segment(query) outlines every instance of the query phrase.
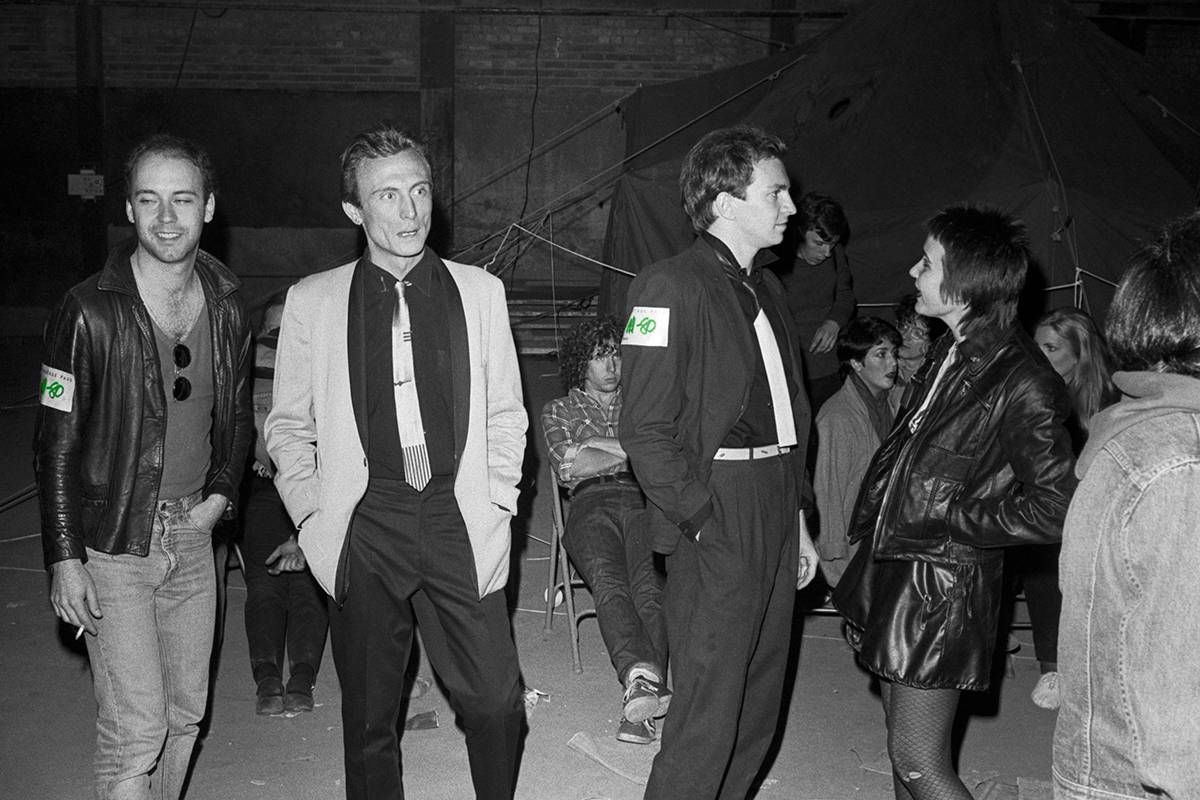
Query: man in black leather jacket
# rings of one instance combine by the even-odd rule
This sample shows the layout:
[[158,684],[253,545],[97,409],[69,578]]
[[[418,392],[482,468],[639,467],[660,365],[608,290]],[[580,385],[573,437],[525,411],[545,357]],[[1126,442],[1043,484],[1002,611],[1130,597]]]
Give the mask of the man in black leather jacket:
[[50,600],[58,617],[87,636],[97,702],[96,797],[142,798],[161,797],[178,798],[206,703],[215,606],[215,576],[210,536],[215,523],[232,508],[253,429],[249,379],[250,341],[233,274],[199,247],[200,232],[215,210],[214,181],[209,157],[193,143],[170,136],[154,136],[135,147],[126,164],[127,212],[137,237],[114,248],[102,270],[67,292],[47,324],[35,448],[45,562],[51,573]]

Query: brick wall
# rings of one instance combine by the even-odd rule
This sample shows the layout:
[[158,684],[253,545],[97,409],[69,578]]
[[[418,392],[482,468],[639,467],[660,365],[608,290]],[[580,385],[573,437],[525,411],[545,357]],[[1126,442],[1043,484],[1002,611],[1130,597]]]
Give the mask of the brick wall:
[[[418,16],[410,12],[382,13],[247,9],[232,5],[215,14],[204,5],[195,15],[192,8],[102,6],[102,35],[106,85],[113,87],[164,87],[174,83],[187,47],[180,85],[185,88],[364,90],[402,91],[417,88]],[[584,89],[631,89],[640,83],[672,81],[766,55],[769,24],[765,18],[713,19],[728,32],[685,17],[547,15],[541,19],[540,85]],[[7,5],[0,34],[0,86],[72,88],[75,78],[75,10],[69,6]],[[539,22],[535,15],[487,14],[466,10],[456,14],[458,80],[463,88],[525,89],[534,83]]]
[[687,78],[768,55],[768,20],[758,18],[719,20],[719,24],[737,33],[717,29],[696,20],[681,17],[547,16],[542,19],[540,52],[538,46],[538,20],[533,16],[462,15],[457,24],[458,77],[461,84],[475,88],[515,89],[534,85],[536,51],[538,82],[544,86],[585,89],[630,90],[640,84],[660,83]]
[[[505,6],[548,8],[540,20],[535,14],[489,14],[471,10],[465,0],[455,14],[455,125],[455,185],[462,190],[528,153],[531,142],[539,145],[641,85],[687,78],[768,55],[771,24],[767,17],[653,17],[630,14],[554,14],[554,6],[586,7],[585,0],[513,0]],[[331,12],[314,0],[271,0],[228,0],[219,7],[205,3],[194,13],[194,0],[158,0],[148,7],[100,6],[106,87],[133,91],[168,90],[177,80],[184,90],[411,92],[419,88],[419,0],[394,0],[387,12],[381,0],[362,0],[347,10]],[[514,171],[455,207],[455,242],[458,247],[502,229],[525,209],[533,210],[619,161],[625,152],[620,116],[612,114],[543,156]],[[75,83],[75,8],[57,4],[6,4],[0,19],[0,88],[73,90]],[[599,254],[608,212],[602,193],[556,216],[555,237],[594,257]],[[1200,77],[1200,26],[1153,26],[1147,41],[1147,54]],[[563,256],[557,263],[556,281],[585,285],[595,282],[597,269]],[[523,257],[520,275],[536,282],[548,275],[548,252],[539,244]],[[797,18],[792,26],[797,42],[820,33],[836,19]],[[694,0],[688,7],[770,8],[772,0]],[[797,8],[849,8],[859,0],[797,0]],[[605,9],[624,3],[632,10],[645,6],[640,0],[604,0]]]
[[74,87],[76,75],[74,9],[68,6],[39,6],[5,5],[0,21],[0,85],[19,87]]

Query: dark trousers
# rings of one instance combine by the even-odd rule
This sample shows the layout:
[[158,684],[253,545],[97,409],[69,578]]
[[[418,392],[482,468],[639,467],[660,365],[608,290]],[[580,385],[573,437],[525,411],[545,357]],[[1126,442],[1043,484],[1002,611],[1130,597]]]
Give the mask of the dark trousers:
[[1008,565],[1024,588],[1035,654],[1044,671],[1054,671],[1057,667],[1057,645],[1062,598],[1058,583],[1058,564],[1061,546],[1055,544],[1024,546],[1010,550]]
[[655,567],[652,549],[640,523],[645,504],[644,496],[636,486],[609,483],[588,487],[572,497],[563,544],[593,595],[601,634],[620,681],[624,684],[628,671],[635,665],[651,666],[664,680],[667,648],[665,623],[662,612],[663,575]]
[[663,728],[661,750],[655,759],[645,795],[648,800],[671,798],[744,800],[772,742],[779,717],[791,632],[797,570],[797,492],[790,459],[773,458],[758,461],[715,462],[709,484],[714,494],[714,516],[701,530],[698,543],[684,537],[668,560],[665,606],[675,694]]
[[247,590],[245,621],[253,677],[256,683],[267,677],[281,678],[285,646],[288,658],[290,675],[305,688],[311,687],[321,663],[328,627],[326,596],[309,572],[285,572],[273,576],[268,571],[266,560],[274,550],[294,533],[294,527],[271,480],[253,476],[246,507],[242,549]]
[[348,800],[398,800],[404,796],[397,726],[405,698],[404,683],[416,624],[420,626],[430,663],[450,693],[449,700],[464,728],[472,778],[477,798],[507,800],[513,795],[524,714],[517,657],[503,592],[497,591],[480,600],[469,537],[453,494],[452,478],[435,477],[420,495],[400,481],[372,479],[351,524],[345,559],[349,587],[344,605],[330,613],[333,653],[342,689],[342,715]]

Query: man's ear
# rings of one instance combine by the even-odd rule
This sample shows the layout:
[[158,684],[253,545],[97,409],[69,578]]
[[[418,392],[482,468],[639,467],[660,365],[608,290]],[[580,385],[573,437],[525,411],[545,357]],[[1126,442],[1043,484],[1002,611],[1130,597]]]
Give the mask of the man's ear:
[[125,206],[127,218],[130,223],[135,223],[135,218],[130,199],[126,199]]
[[732,219],[733,203],[735,199],[731,193],[724,191],[719,193],[712,203],[713,212],[718,217],[725,219]]
[[213,218],[215,210],[215,195],[209,192],[205,206],[205,211],[204,222],[207,223],[211,222]]
[[348,201],[342,201],[342,207],[344,212],[351,221],[356,225],[362,225],[363,219],[361,209]]

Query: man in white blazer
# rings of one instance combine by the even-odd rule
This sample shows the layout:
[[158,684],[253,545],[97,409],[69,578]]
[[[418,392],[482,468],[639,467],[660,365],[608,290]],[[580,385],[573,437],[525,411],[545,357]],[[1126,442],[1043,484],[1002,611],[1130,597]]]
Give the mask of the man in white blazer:
[[330,622],[333,652],[341,686],[347,798],[403,798],[397,727],[415,625],[419,624],[432,666],[445,684],[464,728],[477,798],[512,798],[523,717],[517,657],[504,595],[510,556],[510,519],[515,512],[527,424],[502,282],[480,268],[443,261],[426,245],[432,211],[431,169],[421,145],[395,127],[382,125],[357,136],[342,155],[342,205],[347,216],[364,230],[368,247],[360,260],[302,279],[289,293],[280,332],[272,409],[266,421],[267,447],[276,467],[276,484],[299,533],[299,545],[315,577],[334,600]]

